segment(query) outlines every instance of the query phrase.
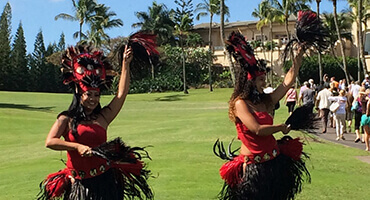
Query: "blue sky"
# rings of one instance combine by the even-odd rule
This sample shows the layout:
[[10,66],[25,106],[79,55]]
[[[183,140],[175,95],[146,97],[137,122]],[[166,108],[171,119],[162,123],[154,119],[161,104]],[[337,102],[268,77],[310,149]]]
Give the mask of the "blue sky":
[[[65,35],[67,45],[73,45],[78,41],[72,38],[72,34],[79,29],[78,22],[72,22],[60,19],[57,21],[53,20],[55,16],[61,13],[73,14],[73,9],[71,0],[0,0],[0,12],[2,12],[6,2],[9,2],[12,8],[12,33],[13,37],[21,21],[24,29],[28,53],[32,52],[34,48],[34,44],[37,33],[42,30],[46,47],[49,43],[58,42],[62,31]],[[123,22],[124,26],[119,28],[115,28],[107,31],[110,37],[127,36],[138,30],[131,28],[131,24],[138,22],[134,12],[143,11],[147,11],[148,7],[152,5],[152,0],[98,0],[98,2],[108,6],[117,14],[116,18],[120,18]],[[226,3],[229,7],[231,15],[229,18],[229,22],[256,20],[251,16],[251,12],[256,8],[260,1],[256,0],[226,0]],[[332,12],[332,4],[327,0],[323,0],[320,7],[322,11]],[[157,0],[157,3],[164,3],[169,9],[177,7],[173,0]],[[346,1],[338,1],[338,9],[339,11],[347,7]],[[208,22],[209,18],[205,17],[199,21],[195,20],[195,24]],[[194,7],[203,0],[193,0]],[[316,10],[316,3],[311,4],[313,10]],[[219,17],[215,17],[214,21],[219,23]]]

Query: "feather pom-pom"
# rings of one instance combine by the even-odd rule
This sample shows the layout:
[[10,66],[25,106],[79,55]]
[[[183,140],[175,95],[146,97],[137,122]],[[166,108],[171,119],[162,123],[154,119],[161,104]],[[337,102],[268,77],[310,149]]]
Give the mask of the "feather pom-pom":
[[219,171],[222,178],[228,185],[233,186],[239,183],[240,183],[242,177],[240,176],[242,168],[244,162],[244,158],[240,156],[239,156],[237,157],[236,157],[231,161],[224,163],[221,167]]
[[298,138],[293,139],[289,136],[284,136],[282,139],[278,140],[278,145],[281,153],[297,161],[301,159],[301,157],[303,149],[303,143],[299,141],[301,140]]
[[293,112],[285,122],[285,124],[290,125],[291,129],[294,130],[304,130],[310,132],[313,130],[318,129],[320,125],[320,120],[317,116],[316,114],[312,113],[313,105],[307,104],[306,104],[299,107],[293,111]]

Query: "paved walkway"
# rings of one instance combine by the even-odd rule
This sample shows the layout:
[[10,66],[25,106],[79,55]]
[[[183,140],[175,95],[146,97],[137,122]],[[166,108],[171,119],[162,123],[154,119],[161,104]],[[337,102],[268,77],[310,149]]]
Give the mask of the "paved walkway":
[[[332,128],[328,127],[327,129],[327,133],[323,134],[321,132],[316,134],[315,135],[323,139],[333,142],[341,144],[347,146],[360,149],[363,150],[365,150],[365,144],[360,142],[356,143],[354,141],[356,137],[356,136],[353,129],[350,133],[345,133],[344,136],[345,140],[341,140],[337,141],[336,138],[337,138],[335,130],[335,128]],[[323,129],[319,129],[320,132]]]

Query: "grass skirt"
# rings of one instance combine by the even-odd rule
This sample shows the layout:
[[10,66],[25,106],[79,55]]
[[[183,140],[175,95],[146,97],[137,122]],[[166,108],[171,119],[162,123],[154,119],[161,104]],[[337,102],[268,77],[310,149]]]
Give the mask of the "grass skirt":
[[295,160],[290,157],[283,154],[281,154],[277,157],[269,161],[261,163],[254,163],[246,165],[244,173],[243,172],[243,167],[240,167],[240,175],[242,180],[234,186],[231,186],[225,183],[222,190],[219,195],[219,198],[225,200],[283,200],[294,199],[295,195],[301,191],[303,183],[306,177],[309,182],[310,180],[310,176],[308,170],[306,169],[305,162],[301,159]]

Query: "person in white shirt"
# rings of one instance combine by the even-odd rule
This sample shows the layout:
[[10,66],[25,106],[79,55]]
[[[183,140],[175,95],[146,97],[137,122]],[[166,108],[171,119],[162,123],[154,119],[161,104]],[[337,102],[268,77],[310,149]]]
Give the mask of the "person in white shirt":
[[329,96],[328,98],[331,102],[335,102],[339,103],[339,107],[338,108],[334,113],[335,117],[336,129],[336,133],[337,137],[336,140],[341,140],[339,139],[345,140],[345,138],[343,136],[344,131],[345,133],[346,125],[345,117],[346,113],[346,105],[347,99],[345,95],[345,90],[340,90],[339,92],[339,96]]
[[323,127],[322,133],[326,133],[327,129],[327,125],[329,112],[330,110],[329,111],[330,104],[329,97],[332,96],[332,92],[329,89],[330,86],[328,85],[324,85],[324,89],[321,90],[318,94],[316,98],[316,110],[320,110],[320,114],[322,122],[322,129]]
[[350,92],[351,93],[353,98],[357,98],[361,87],[359,81],[357,81],[353,84],[355,85],[352,85]]

